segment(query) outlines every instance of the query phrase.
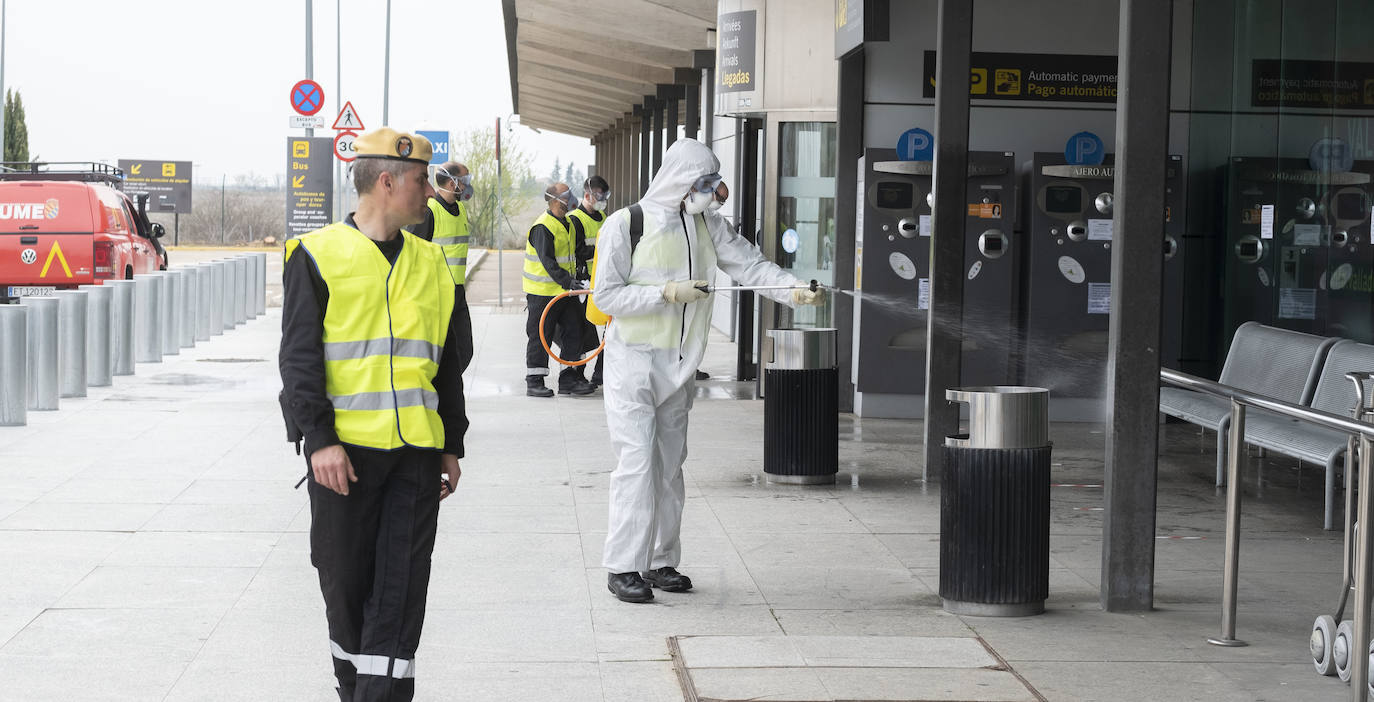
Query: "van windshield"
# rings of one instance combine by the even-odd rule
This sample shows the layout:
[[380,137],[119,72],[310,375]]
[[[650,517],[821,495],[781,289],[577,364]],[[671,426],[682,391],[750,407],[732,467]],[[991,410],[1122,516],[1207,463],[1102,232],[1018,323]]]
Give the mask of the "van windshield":
[[77,183],[47,182],[0,182],[0,234],[67,233],[93,233],[92,200],[89,186]]

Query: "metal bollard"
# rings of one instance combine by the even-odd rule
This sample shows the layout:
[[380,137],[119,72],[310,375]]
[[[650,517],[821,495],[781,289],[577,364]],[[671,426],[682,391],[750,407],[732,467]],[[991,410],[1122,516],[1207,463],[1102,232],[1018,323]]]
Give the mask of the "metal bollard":
[[60,290],[55,293],[58,303],[59,391],[62,398],[85,397],[87,393],[87,344],[86,340],[88,293],[78,290]]
[[258,315],[263,315],[266,311],[266,301],[265,297],[268,253],[259,253],[256,255],[258,289],[254,294],[254,302],[256,306],[256,311]]
[[249,253],[244,256],[247,276],[245,290],[245,315],[248,321],[255,319],[258,315],[257,307],[254,297],[258,288],[258,276],[257,253]]
[[182,267],[177,269],[182,279],[182,291],[181,302],[179,310],[181,315],[178,327],[178,340],[180,347],[186,348],[195,346],[195,336],[197,320],[196,314],[199,297],[198,284],[198,269],[191,267]]
[[21,305],[0,305],[0,426],[21,426],[26,424],[27,403],[27,322],[28,308]]
[[162,351],[164,356],[171,355],[178,355],[180,347],[179,338],[179,325],[181,317],[179,313],[179,309],[184,289],[184,281],[181,275],[175,270],[167,270],[160,273],[163,279],[162,334]]
[[155,274],[141,274],[135,276],[134,316],[135,320],[135,360],[140,363],[154,363],[162,361],[161,324],[162,279]]
[[240,255],[233,260],[235,270],[234,315],[234,325],[244,324],[247,320],[246,310],[247,306],[248,284],[248,262],[246,257]]
[[235,265],[231,259],[221,259],[218,263],[223,267],[223,283],[221,305],[221,323],[225,331],[235,328],[234,305],[236,287],[235,280]]
[[223,334],[225,329],[223,315],[224,293],[224,283],[226,268],[222,261],[214,261],[207,264],[211,267],[212,275],[212,299],[208,317],[211,333],[214,337]]
[[110,311],[110,364],[113,376],[126,376],[135,374],[135,332],[135,291],[137,284],[134,280],[113,280],[103,284],[112,291],[112,301]]
[[196,313],[195,341],[208,341],[212,333],[211,316],[214,299],[213,288],[213,266],[206,264],[200,264],[194,267],[198,270],[197,278],[198,298]]
[[59,388],[60,346],[58,338],[58,300],[54,297],[23,297],[20,302],[29,308],[27,324],[27,406],[29,410],[57,410],[60,396]]
[[112,359],[111,342],[112,338],[111,315],[114,293],[109,285],[92,285],[79,285],[79,289],[87,293],[87,320],[86,337],[87,383],[88,387],[100,387],[112,385]]

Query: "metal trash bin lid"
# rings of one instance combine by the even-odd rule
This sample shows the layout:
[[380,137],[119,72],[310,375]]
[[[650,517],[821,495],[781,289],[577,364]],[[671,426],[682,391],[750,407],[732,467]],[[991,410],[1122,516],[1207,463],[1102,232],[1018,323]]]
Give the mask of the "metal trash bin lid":
[[771,357],[765,364],[765,370],[807,370],[836,368],[836,355],[837,328],[810,328],[808,329],[772,329],[765,331],[772,341]]
[[1037,448],[1049,445],[1048,418],[1048,406],[1049,390],[1045,388],[1022,386],[976,386],[947,389],[945,398],[952,402],[961,402],[969,404],[969,434],[946,437],[946,445],[951,447],[1004,449]]

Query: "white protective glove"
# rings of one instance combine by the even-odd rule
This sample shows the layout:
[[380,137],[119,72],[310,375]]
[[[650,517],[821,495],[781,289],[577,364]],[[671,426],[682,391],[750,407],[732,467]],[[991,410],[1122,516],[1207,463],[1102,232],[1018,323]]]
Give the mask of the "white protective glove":
[[589,289],[589,281],[580,280],[574,279],[570,290],[585,290]]
[[709,294],[705,289],[709,284],[704,280],[685,280],[681,281],[670,281],[663,286],[662,295],[668,303],[679,304],[695,302],[704,298]]
[[826,288],[818,288],[814,291],[808,288],[804,287],[802,288],[797,288],[792,291],[792,298],[793,302],[799,305],[820,305],[824,303],[826,295]]

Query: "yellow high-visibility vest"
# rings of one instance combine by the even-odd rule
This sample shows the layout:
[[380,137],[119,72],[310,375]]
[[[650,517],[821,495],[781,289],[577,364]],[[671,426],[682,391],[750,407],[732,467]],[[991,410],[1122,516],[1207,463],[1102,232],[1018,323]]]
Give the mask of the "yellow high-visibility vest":
[[575,244],[570,228],[546,211],[531,227],[528,233],[523,273],[522,288],[525,293],[551,297],[565,291],[548,273],[530,241],[535,226],[543,225],[553,234],[554,244],[554,256],[559,266],[572,276],[575,271]]
[[601,226],[604,222],[607,214],[603,213],[600,221],[595,220],[593,217],[580,207],[571,211],[570,216],[578,219],[581,223],[583,227],[585,244],[594,247]]
[[465,277],[470,237],[469,230],[468,212],[462,200],[456,202],[459,209],[459,215],[452,215],[439,200],[432,198],[428,202],[429,208],[433,214],[434,224],[432,243],[441,247],[445,255],[447,265],[455,283],[461,285],[465,284]]
[[375,243],[350,225],[337,223],[286,241],[286,261],[299,248],[312,258],[329,292],[323,327],[325,390],[334,409],[336,431],[342,443],[388,451],[407,446],[430,449],[444,449],[444,427],[438,412],[438,394],[433,386],[455,303],[455,287],[440,248],[404,231],[402,247],[394,264],[388,262]]

